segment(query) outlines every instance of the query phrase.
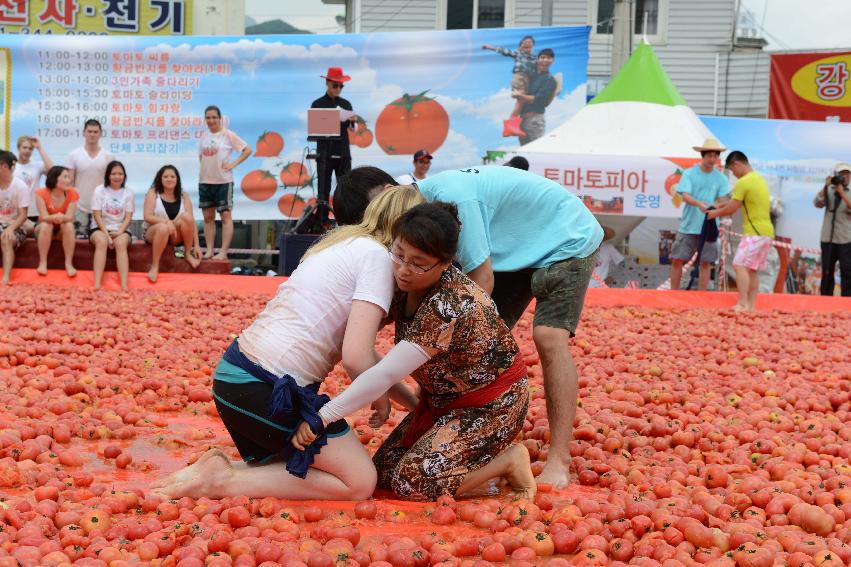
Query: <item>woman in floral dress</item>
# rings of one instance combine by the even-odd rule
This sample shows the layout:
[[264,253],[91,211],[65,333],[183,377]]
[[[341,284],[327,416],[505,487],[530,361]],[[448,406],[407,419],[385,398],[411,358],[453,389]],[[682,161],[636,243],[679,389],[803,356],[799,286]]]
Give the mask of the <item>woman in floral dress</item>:
[[[513,442],[524,423],[528,404],[527,370],[511,333],[498,315],[494,303],[487,294],[452,264],[460,229],[455,205],[433,202],[412,208],[394,224],[390,255],[394,262],[394,276],[400,291],[394,299],[397,344],[380,363],[360,376],[346,391],[319,410],[324,423],[329,423],[358,409],[410,374],[420,386],[419,404],[390,435],[375,456],[379,487],[392,489],[399,498],[433,500],[444,494],[460,496],[494,478],[505,477],[516,492],[528,497],[534,496],[535,484],[525,446]],[[313,433],[303,425],[294,437],[294,444],[310,443]]]

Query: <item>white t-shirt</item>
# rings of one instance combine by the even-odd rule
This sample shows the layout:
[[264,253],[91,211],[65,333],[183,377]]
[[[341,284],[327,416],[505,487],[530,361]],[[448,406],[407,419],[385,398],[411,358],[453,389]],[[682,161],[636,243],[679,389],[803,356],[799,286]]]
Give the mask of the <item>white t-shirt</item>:
[[[620,254],[616,248],[607,242],[604,242],[600,247],[596,261],[595,272],[599,275],[601,279],[605,280],[609,273],[610,267],[621,263],[625,258]],[[593,277],[589,283],[589,287],[600,287],[600,285]]]
[[238,340],[240,349],[247,357],[277,376],[288,374],[294,377],[299,385],[304,386],[312,382],[321,382],[341,358],[342,344],[353,300],[362,300],[378,305],[386,314],[391,303],[394,289],[392,261],[386,248],[371,238],[361,237],[343,242],[307,258],[279,288],[276,295],[252,324],[242,332]]
[[222,170],[222,164],[229,161],[232,151],[241,152],[247,145],[243,140],[230,130],[224,128],[218,132],[214,134],[209,131],[204,132],[199,142],[200,167],[199,182],[209,184],[218,184],[229,183],[233,181],[233,172]]
[[29,189],[25,183],[18,178],[13,177],[8,187],[4,188],[0,187],[0,223],[7,224],[14,222],[17,218],[19,213],[19,209],[28,207],[30,203]]
[[413,173],[406,173],[396,178],[397,183],[400,185],[410,185],[418,181],[421,181],[426,178],[420,179],[416,178]]
[[80,147],[69,153],[69,168],[75,170],[75,178],[74,185],[79,195],[78,210],[89,214],[92,210],[92,201],[95,188],[103,184],[105,171],[108,164],[115,159],[114,155],[101,148],[95,158],[91,158],[84,147]]
[[[95,189],[91,204],[91,211],[100,211],[103,223],[109,232],[118,230],[123,223],[126,213],[134,211],[134,199],[132,191],[126,187],[116,190],[99,185]],[[94,218],[92,218],[91,229],[99,228]]]
[[31,161],[25,165],[20,162],[15,165],[14,176],[24,182],[27,186],[29,193],[29,205],[28,216],[34,216],[39,215],[35,202],[35,192],[39,187],[40,182],[44,169],[44,163],[40,161]]

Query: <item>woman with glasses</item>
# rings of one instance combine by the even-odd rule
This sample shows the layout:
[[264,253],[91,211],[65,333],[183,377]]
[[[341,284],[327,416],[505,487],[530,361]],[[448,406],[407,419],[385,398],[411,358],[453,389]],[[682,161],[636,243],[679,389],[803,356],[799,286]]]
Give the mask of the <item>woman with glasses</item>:
[[[388,255],[392,225],[407,210],[425,200],[411,187],[398,187],[384,192],[369,205],[360,224],[337,228],[315,244],[262,312],[229,347],[215,370],[212,392],[216,408],[244,462],[232,462],[218,449],[210,450],[194,464],[155,483],[156,491],[168,498],[198,497],[221,498],[240,495],[256,498],[361,500],[373,494],[377,474],[368,454],[345,420],[335,419],[323,424],[316,412],[329,398],[317,393],[324,378],[339,361],[353,380],[378,361],[374,346],[377,333],[389,311],[394,291],[393,264]],[[290,440],[300,421],[307,421],[321,435],[310,447],[295,449]],[[411,410],[416,404],[415,396],[401,384],[394,391],[394,398]],[[382,424],[389,414],[389,402],[383,397],[371,422]]]
[[[355,124],[356,116],[340,122],[340,135],[317,141],[317,154],[321,158],[317,160],[318,192],[320,198],[327,199],[331,192],[331,177],[334,172],[339,183],[340,178],[351,170],[351,154],[347,129]],[[351,77],[344,74],[341,67],[330,67],[326,75],[320,76],[326,80],[326,93],[311,104],[311,108],[340,109],[352,111],[352,106],[350,102],[341,96],[342,90]]]
[[[421,386],[419,404],[389,436],[374,457],[379,487],[392,489],[399,498],[433,500],[444,494],[462,496],[493,478],[504,477],[518,495],[531,498],[537,491],[526,447],[514,441],[525,420],[529,398],[525,363],[516,343],[489,296],[453,264],[460,228],[456,205],[437,202],[420,205],[405,213],[393,226],[391,252],[394,275],[398,290],[391,310],[396,322],[396,346],[375,366],[363,373],[349,388],[318,411],[325,427],[357,410],[409,375]],[[292,441],[297,448],[312,442],[316,434],[310,427],[302,423]]]

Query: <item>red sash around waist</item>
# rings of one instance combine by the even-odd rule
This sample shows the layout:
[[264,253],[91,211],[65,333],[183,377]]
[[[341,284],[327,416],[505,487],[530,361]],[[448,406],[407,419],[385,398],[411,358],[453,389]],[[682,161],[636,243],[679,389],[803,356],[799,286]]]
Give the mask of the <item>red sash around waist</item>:
[[412,419],[400,444],[402,447],[409,448],[433,426],[439,418],[449,413],[451,410],[483,406],[493,401],[508,390],[517,382],[526,376],[526,367],[523,357],[518,353],[510,367],[497,377],[493,382],[482,388],[463,395],[444,407],[436,409],[431,403],[425,392],[421,392],[420,401],[413,411]]

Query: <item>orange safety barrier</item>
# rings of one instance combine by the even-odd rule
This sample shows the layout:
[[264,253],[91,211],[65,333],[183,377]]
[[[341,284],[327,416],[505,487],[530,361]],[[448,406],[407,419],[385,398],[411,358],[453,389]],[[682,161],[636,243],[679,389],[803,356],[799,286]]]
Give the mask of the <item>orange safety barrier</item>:
[[[585,304],[601,306],[627,306],[632,305],[656,308],[689,308],[698,307],[723,309],[732,307],[736,302],[736,294],[732,292],[711,292],[652,290],[609,288],[593,288],[588,290]],[[149,282],[145,273],[131,272],[129,278],[130,290],[185,291],[230,291],[241,294],[256,293],[272,297],[286,277],[244,276],[205,274],[161,273],[156,284]],[[759,294],[757,302],[758,310],[834,312],[851,310],[851,298],[782,294]],[[93,284],[93,272],[80,270],[75,278],[69,278],[63,270],[50,270],[47,276],[39,276],[33,269],[14,269],[11,280],[14,285],[41,283],[65,287],[91,288]],[[118,275],[114,272],[106,272],[103,281],[104,289],[119,290]]]

